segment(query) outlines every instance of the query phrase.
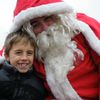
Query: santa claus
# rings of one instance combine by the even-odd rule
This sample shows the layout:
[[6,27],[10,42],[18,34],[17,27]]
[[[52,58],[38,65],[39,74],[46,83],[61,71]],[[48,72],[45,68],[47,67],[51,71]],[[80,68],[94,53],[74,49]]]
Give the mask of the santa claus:
[[16,9],[15,7],[13,25],[10,31],[11,32],[13,32],[19,30],[20,28],[24,28],[30,35],[34,37],[34,39],[37,43],[38,48],[37,49],[37,57],[39,61],[35,60],[34,66],[40,76],[43,78],[45,86],[48,92],[47,93],[47,100],[51,100],[55,98],[58,100],[79,100],[83,99],[88,100],[98,100],[100,91],[98,91],[99,89],[99,82],[100,60],[100,23],[84,14],[74,12],[73,8],[71,7],[65,2],[61,0],[17,0]]

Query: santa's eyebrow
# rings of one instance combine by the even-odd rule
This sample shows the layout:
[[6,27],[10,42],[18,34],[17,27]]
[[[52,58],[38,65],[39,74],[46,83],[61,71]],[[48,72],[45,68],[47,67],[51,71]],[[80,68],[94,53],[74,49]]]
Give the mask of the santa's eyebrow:
[[31,23],[32,24],[38,23],[40,21],[38,20],[32,20]]

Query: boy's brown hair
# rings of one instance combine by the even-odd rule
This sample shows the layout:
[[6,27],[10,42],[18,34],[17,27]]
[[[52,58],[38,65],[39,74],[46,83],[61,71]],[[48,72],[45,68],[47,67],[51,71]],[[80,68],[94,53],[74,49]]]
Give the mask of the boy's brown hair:
[[25,30],[21,29],[19,31],[11,33],[8,34],[5,40],[4,47],[4,54],[9,55],[9,51],[10,51],[13,45],[17,45],[15,44],[23,40],[26,45],[28,45],[26,44],[30,42],[31,46],[33,46],[34,49],[36,49],[36,44],[33,38],[31,38],[33,37],[29,35]]

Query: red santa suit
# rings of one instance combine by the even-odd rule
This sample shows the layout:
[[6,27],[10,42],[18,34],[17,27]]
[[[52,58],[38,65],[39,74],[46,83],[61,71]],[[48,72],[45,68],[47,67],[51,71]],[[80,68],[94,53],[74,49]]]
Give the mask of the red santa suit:
[[[80,34],[74,36],[73,38],[77,43],[78,48],[81,49],[84,55],[84,60],[71,71],[69,72],[68,77],[69,80],[71,84],[75,90],[79,95],[81,97],[86,100],[99,100],[100,92],[100,87],[99,89],[100,84],[99,80],[100,76],[100,57],[99,53],[100,53],[99,47],[100,49],[100,45],[99,43],[98,46],[94,51],[93,47],[96,45],[90,45],[90,44],[86,37],[82,33],[78,33]],[[37,17],[39,17],[47,15],[63,13],[72,13],[73,9],[63,1],[59,0],[17,0],[16,9],[15,7],[14,16],[14,22],[12,27],[10,31],[12,32],[16,31],[26,22]],[[100,43],[100,23],[98,22],[94,19],[86,15],[81,13],[77,13],[77,19],[81,21],[86,23],[91,29],[99,42]],[[47,90],[48,95],[47,96],[47,100],[50,100],[54,98],[47,84],[43,64],[42,64],[35,60],[34,65],[41,78],[43,78],[45,86]],[[93,41],[95,42],[94,39]]]
[[[77,45],[79,49],[81,49],[84,54],[84,61],[82,63],[75,67],[75,69],[71,71],[68,75],[69,80],[73,87],[82,98],[86,100],[99,100],[100,91],[99,88],[100,84],[99,80],[100,76],[100,56],[94,51],[92,49],[89,45],[87,41],[83,35],[82,33],[81,33],[77,35],[72,39],[75,40],[77,43]],[[80,13],[78,13],[77,16],[78,19],[83,21],[89,25],[96,35],[100,40],[100,23],[84,14]],[[45,81],[45,73],[43,65],[44,64],[40,64],[36,62],[37,63],[34,63],[36,69],[44,79]],[[49,89],[47,85],[47,83],[45,83],[46,88],[48,88],[49,91]]]

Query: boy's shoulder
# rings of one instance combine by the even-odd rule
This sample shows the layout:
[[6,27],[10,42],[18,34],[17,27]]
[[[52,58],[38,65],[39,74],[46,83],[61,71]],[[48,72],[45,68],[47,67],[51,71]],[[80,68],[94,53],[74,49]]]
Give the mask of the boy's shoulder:
[[5,62],[1,62],[3,63],[0,63],[0,81],[7,81],[8,79],[7,72],[4,67],[8,66],[4,64],[6,63]]

